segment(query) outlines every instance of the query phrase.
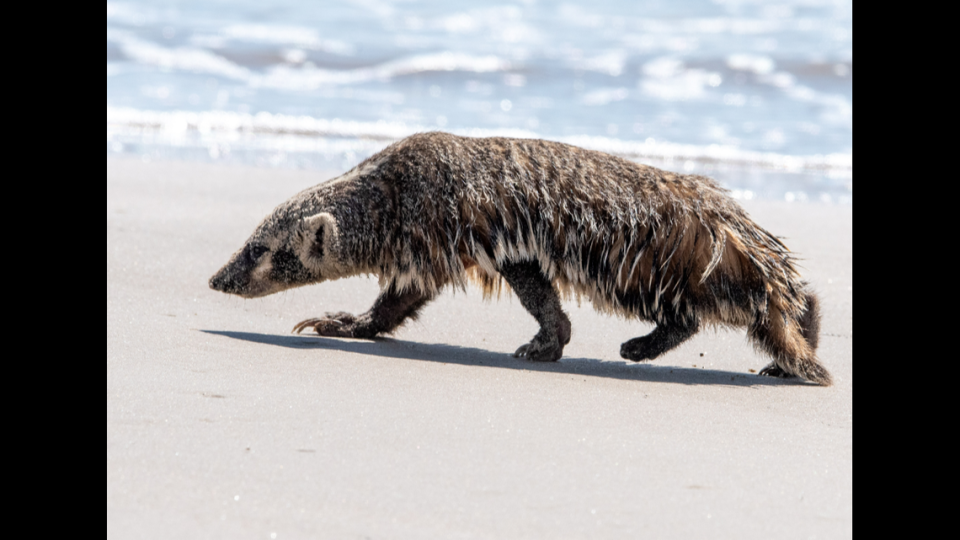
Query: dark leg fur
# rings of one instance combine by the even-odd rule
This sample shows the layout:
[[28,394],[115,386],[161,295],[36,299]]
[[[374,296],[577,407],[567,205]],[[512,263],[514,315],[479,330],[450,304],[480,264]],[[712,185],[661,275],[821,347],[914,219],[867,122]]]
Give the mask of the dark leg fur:
[[558,292],[542,273],[539,264],[535,261],[514,262],[506,263],[498,269],[500,273],[506,280],[523,305],[542,326],[531,342],[522,346],[514,353],[515,357],[525,357],[534,361],[557,361],[562,355],[563,347],[570,341],[571,325],[561,306]]
[[826,385],[830,385],[830,374],[815,360],[805,358],[791,351],[783,342],[783,338],[771,331],[767,324],[759,323],[750,327],[749,334],[759,348],[774,357],[774,361],[769,364],[759,371],[758,375],[781,378],[795,378],[799,376],[817,383]]
[[620,353],[622,358],[638,362],[642,361],[651,360],[676,347],[697,333],[699,326],[698,320],[682,321],[660,322],[651,334],[632,339],[622,344]]
[[416,319],[418,311],[433,298],[416,291],[410,290],[399,294],[391,287],[380,295],[371,309],[367,312],[357,316],[345,312],[327,313],[324,317],[305,320],[294,327],[293,331],[298,333],[307,328],[312,328],[320,335],[325,336],[369,339],[381,334],[394,332],[407,318]]
[[[818,298],[812,293],[805,292],[806,310],[794,321],[786,322],[784,327],[772,326],[773,320],[762,320],[750,326],[749,334],[757,346],[772,356],[775,360],[760,371],[760,375],[784,378],[800,377],[824,386],[832,385],[832,378],[830,374],[817,359],[815,352],[818,342],[820,319]],[[803,341],[798,343],[790,338],[789,332],[798,332]]]

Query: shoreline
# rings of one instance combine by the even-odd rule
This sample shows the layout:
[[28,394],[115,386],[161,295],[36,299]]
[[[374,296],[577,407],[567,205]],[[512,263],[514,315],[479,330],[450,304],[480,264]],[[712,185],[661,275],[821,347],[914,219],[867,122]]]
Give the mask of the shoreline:
[[621,537],[637,535],[748,538],[777,536],[832,537],[852,535],[852,205],[741,200],[753,219],[800,254],[803,276],[820,295],[823,315],[819,355],[836,380],[830,388],[755,376],[768,360],[755,352],[742,331],[705,331],[657,361],[637,365],[618,358],[620,342],[647,333],[652,326],[598,314],[587,303],[563,302],[573,324],[573,338],[558,364],[533,364],[508,355],[537,331],[535,322],[512,296],[484,303],[477,290],[444,294],[424,309],[423,316],[391,337],[367,342],[289,334],[295,322],[328,311],[366,311],[378,292],[375,278],[349,278],[246,301],[209,290],[207,280],[241,244],[264,215],[292,195],[339,173],[107,157],[107,529],[110,537],[256,538],[375,537]]

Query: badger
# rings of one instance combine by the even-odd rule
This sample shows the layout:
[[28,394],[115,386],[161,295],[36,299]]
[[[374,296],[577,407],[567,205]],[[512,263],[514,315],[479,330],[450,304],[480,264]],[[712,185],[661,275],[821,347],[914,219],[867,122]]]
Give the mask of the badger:
[[825,386],[832,378],[816,357],[820,319],[818,298],[798,274],[792,252],[777,238],[756,224],[717,182],[702,176],[672,173],[600,152],[546,140],[502,138],[470,138],[434,132],[417,134],[390,145],[341,176],[305,190],[280,205],[260,223],[248,240],[208,282],[212,289],[253,299],[287,289],[360,274],[377,275],[382,290],[370,310],[360,315],[338,312],[302,321],[292,329],[298,333],[309,328],[322,336],[368,339],[395,331],[447,287],[462,289],[470,282],[480,286],[485,298],[500,292],[504,282],[541,326],[536,335],[513,354],[534,361],[558,361],[571,337],[571,324],[561,305],[561,296],[589,299],[598,311],[656,323],[654,331],[621,344],[620,356],[637,362],[655,359],[689,339],[703,326],[744,328],[756,348],[773,359],[759,374],[778,377],[799,377]]

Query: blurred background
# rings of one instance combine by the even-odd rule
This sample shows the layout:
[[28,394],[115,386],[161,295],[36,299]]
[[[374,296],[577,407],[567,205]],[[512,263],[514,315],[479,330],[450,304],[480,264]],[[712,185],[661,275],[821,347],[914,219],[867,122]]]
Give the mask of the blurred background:
[[594,0],[590,2],[523,0],[483,3],[456,0],[250,1],[193,0],[188,2],[107,2],[107,153],[148,160],[188,160],[340,172],[403,136],[422,131],[442,130],[464,135],[548,138],[608,152],[667,169],[711,175],[733,190],[734,197],[852,204],[852,6],[850,1],[672,0],[668,1]]

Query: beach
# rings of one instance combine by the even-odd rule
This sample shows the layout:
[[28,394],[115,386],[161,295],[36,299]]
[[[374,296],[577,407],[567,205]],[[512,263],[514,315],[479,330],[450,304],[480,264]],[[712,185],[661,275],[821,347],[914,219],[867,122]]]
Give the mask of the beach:
[[112,538],[840,538],[852,535],[852,205],[743,200],[753,220],[780,237],[801,257],[802,275],[820,295],[823,314],[819,356],[836,381],[831,388],[756,376],[769,360],[754,351],[743,331],[707,330],[654,362],[636,364],[619,358],[620,343],[649,332],[653,325],[598,314],[586,303],[565,302],[574,334],[559,363],[535,364],[509,355],[537,332],[537,324],[513,296],[483,302],[478,289],[446,292],[392,337],[365,341],[290,334],[296,322],[331,311],[366,312],[379,292],[376,277],[354,277],[247,301],[210,290],[207,283],[268,212],[295,193],[337,175],[339,171],[273,169],[107,157],[107,534]]

